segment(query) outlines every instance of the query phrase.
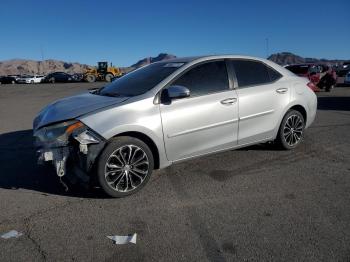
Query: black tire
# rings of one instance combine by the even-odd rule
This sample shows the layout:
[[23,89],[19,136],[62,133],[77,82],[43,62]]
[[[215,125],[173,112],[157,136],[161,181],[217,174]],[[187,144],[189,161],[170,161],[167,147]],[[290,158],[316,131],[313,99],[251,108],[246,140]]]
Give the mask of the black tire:
[[[293,110],[289,110],[285,115],[282,120],[276,140],[276,144],[282,149],[286,150],[290,150],[293,149],[298,146],[303,139],[304,132],[305,126],[305,120],[303,116],[299,111]],[[289,128],[290,122],[291,124],[292,119],[298,119],[302,122],[298,124],[297,124],[293,127]],[[296,141],[294,143],[290,143],[290,139],[294,140]],[[299,137],[298,140],[294,137]],[[289,134],[288,129],[290,129],[290,133]],[[290,134],[290,136],[287,135]]]
[[96,81],[96,76],[94,75],[88,74],[90,75],[86,75],[86,77],[85,77],[87,82],[92,83]]
[[[110,196],[117,198],[124,197],[137,192],[142,188],[143,188],[150,178],[154,167],[154,160],[152,152],[146,144],[140,140],[136,138],[126,136],[123,136],[112,139],[103,151],[97,161],[97,179],[104,192]],[[128,157],[128,152],[133,156],[131,160],[129,159],[125,165],[123,163],[124,158]],[[119,168],[119,170],[113,173],[113,169],[109,169],[108,164]],[[131,190],[122,192],[118,187],[120,186],[128,189],[130,184]],[[143,165],[145,174],[141,175],[143,173],[138,173]],[[132,153],[129,148],[131,145],[134,150],[134,156]],[[144,157],[143,153],[146,154],[144,158],[140,157],[140,153]],[[134,175],[133,171],[137,172],[138,176]],[[137,161],[132,162],[135,156]],[[142,159],[139,163],[137,158]],[[143,164],[142,163],[148,161],[148,164]],[[111,174],[106,176],[106,172]],[[107,180],[111,180],[109,185]],[[112,156],[118,156],[118,158]],[[132,187],[136,185],[133,189]],[[141,166],[141,168],[137,168]]]
[[53,77],[51,78],[50,78],[49,82],[54,83],[55,83],[55,78]]
[[114,74],[108,73],[105,75],[105,81],[110,82],[111,82],[114,76],[112,75]]

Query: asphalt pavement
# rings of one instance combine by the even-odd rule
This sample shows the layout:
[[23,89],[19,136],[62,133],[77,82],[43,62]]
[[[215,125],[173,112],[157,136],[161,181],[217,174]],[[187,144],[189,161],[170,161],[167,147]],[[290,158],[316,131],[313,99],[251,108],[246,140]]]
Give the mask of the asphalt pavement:
[[[109,198],[98,188],[89,191],[79,188],[66,192],[51,169],[37,166],[32,141],[32,120],[39,110],[47,104],[57,99],[103,85],[103,83],[81,84],[0,85],[0,235],[11,230],[16,230],[24,234],[18,238],[0,239],[0,261],[350,261],[350,87],[337,87],[330,93],[318,93],[318,110],[316,120],[306,132],[303,143],[294,151],[280,151],[266,144],[213,155],[177,164],[163,170],[154,172],[148,184],[137,194],[121,199]],[[106,236],[115,235],[127,235],[137,233],[137,244],[116,245]]]

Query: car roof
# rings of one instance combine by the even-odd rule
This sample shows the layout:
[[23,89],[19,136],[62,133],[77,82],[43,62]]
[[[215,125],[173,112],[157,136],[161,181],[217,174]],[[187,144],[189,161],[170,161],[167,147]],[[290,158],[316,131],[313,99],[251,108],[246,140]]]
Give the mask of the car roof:
[[206,55],[205,56],[201,56],[181,57],[173,58],[169,59],[160,61],[160,62],[169,63],[186,63],[193,62],[198,60],[203,61],[207,60],[224,59],[246,59],[251,60],[266,61],[266,60],[261,58],[249,56],[239,55]]
[[237,55],[226,54],[222,55],[215,55],[197,56],[189,57],[177,58],[166,60],[161,61],[161,62],[166,63],[185,63],[189,65],[197,64],[197,63],[214,60],[219,59],[238,59],[251,60],[263,62],[263,63],[268,65],[275,69],[279,72],[281,73],[285,76],[295,76],[292,72],[286,69],[272,61],[262,58],[250,56],[242,55]]

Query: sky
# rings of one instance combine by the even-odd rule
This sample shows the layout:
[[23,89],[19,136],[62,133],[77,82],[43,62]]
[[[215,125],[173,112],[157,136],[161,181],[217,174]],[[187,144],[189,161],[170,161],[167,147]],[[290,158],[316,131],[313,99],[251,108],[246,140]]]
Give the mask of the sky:
[[47,59],[55,59],[71,62],[78,62],[93,65],[98,61],[108,61],[119,66],[128,66],[145,57],[157,55],[162,52],[173,54],[180,57],[213,54],[238,54],[265,57],[269,54],[286,51],[305,57],[336,59],[350,59],[350,0],[319,1],[309,0],[280,1],[270,0],[221,1],[193,0],[155,1],[151,0],[139,1],[121,1],[63,0],[59,1],[43,0],[30,1],[0,0],[0,61],[17,58],[38,60]]

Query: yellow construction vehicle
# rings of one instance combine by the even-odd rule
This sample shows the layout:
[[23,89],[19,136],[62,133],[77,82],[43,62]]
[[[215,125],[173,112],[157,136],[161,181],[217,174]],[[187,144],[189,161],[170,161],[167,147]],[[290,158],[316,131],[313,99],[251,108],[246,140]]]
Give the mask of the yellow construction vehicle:
[[91,68],[87,70],[84,74],[84,78],[87,82],[104,81],[111,82],[113,78],[122,76],[123,74],[120,69],[120,68],[112,66],[108,67],[108,62],[98,62],[97,64],[97,68]]

